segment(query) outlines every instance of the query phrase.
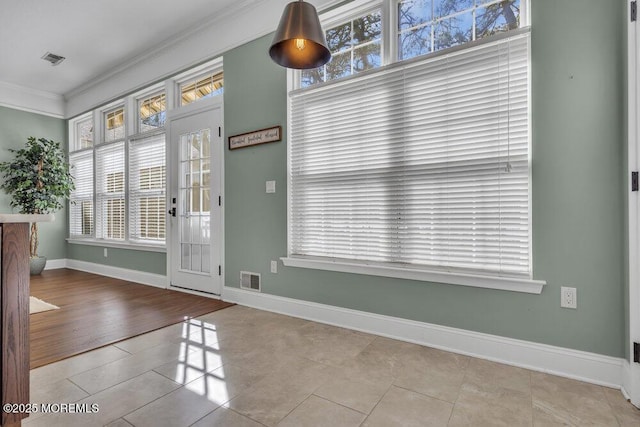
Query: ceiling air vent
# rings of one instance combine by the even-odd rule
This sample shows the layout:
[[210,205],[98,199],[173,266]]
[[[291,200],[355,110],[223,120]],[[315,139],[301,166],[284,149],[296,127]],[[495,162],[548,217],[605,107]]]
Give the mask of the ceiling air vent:
[[58,65],[59,64],[65,59],[65,57],[55,54],[48,52],[40,58],[44,59],[49,62],[54,66]]

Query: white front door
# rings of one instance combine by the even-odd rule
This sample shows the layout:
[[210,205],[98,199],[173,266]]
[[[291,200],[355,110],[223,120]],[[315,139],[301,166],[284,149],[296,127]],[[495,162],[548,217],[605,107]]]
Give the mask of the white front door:
[[169,156],[170,172],[169,212],[170,242],[168,246],[168,266],[171,286],[218,295],[221,295],[222,241],[222,218],[221,195],[223,145],[222,140],[222,99],[202,100],[169,114]]

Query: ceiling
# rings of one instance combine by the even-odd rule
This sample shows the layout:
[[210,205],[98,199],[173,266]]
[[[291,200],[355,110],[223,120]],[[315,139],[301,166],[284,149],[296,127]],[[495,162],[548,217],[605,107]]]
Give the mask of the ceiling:
[[[229,14],[259,0],[111,0],[107,1],[85,0],[0,0],[2,7],[0,18],[0,82],[7,83],[59,95],[63,95],[115,69],[120,68],[178,36],[194,30],[224,14],[227,19]],[[49,51],[67,58],[56,67],[40,58]]]

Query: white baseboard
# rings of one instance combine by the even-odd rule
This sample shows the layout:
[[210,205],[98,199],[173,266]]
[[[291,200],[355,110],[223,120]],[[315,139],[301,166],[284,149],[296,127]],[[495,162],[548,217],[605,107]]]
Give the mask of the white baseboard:
[[68,259],[53,259],[51,260],[47,260],[44,270],[48,270],[66,268]]
[[230,287],[223,287],[223,300],[247,306],[365,332],[489,360],[619,389],[621,388],[623,371],[623,359],[581,351],[448,327],[321,304],[249,291]]
[[66,268],[87,272],[137,283],[153,286],[166,289],[167,287],[167,276],[134,270],[110,266],[102,264],[94,263],[70,259],[66,259]]

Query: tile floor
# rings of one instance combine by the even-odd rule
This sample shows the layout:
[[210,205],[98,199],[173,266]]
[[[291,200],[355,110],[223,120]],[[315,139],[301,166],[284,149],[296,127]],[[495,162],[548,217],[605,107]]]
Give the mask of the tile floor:
[[100,405],[98,413],[52,414],[34,414],[22,423],[26,426],[108,426],[112,427],[251,426],[510,426],[640,426],[640,412],[627,403],[619,391],[411,344],[240,306],[235,306],[33,370],[31,374],[31,396],[34,403],[83,403]]

